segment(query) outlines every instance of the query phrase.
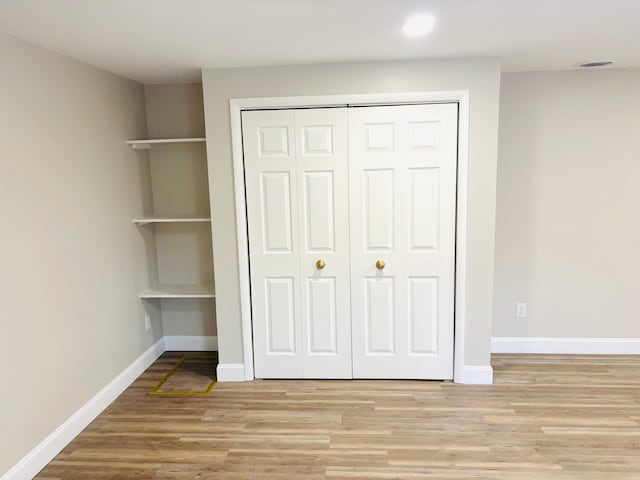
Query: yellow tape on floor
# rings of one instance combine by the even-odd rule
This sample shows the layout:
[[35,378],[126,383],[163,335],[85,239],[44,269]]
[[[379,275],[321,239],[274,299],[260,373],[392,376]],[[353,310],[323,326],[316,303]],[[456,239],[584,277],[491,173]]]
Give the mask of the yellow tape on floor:
[[176,364],[149,393],[152,395],[204,395],[210,393],[218,381],[213,380],[206,390],[202,391],[165,391],[161,392],[159,390],[164,384],[178,369],[186,360],[193,359],[215,359],[216,357],[212,356],[192,355],[188,355],[182,357]]

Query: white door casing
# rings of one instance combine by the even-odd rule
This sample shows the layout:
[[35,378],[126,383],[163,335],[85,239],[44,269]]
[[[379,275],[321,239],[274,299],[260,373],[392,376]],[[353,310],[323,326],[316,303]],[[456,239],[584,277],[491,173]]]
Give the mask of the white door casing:
[[[457,104],[349,108],[316,109],[242,112],[251,269],[252,307],[256,377],[269,378],[350,378],[352,361],[350,327],[353,335],[353,378],[453,378],[453,332],[456,176]],[[376,259],[386,262],[383,270],[375,268]],[[315,267],[318,259],[326,262],[323,271]]]
[[[348,205],[347,138],[346,109],[320,109],[316,110],[291,110],[243,112],[244,153],[251,267],[251,280],[255,369],[257,378],[352,378],[349,282],[349,254],[348,209],[341,206]],[[321,270],[316,264],[320,261],[325,263]]]
[[[353,371],[356,378],[453,379],[453,367],[457,128],[458,117],[457,104],[369,107],[349,108],[349,141],[351,240]],[[378,260],[384,263],[383,269],[376,266]]]

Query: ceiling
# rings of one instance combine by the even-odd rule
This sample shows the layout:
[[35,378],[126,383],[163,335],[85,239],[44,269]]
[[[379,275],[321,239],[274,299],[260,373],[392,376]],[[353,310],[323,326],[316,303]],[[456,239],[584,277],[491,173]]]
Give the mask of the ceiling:
[[[490,56],[501,57],[504,71],[571,69],[579,62],[594,60],[614,60],[617,67],[640,66],[640,0],[0,0],[0,30],[25,40],[143,83],[161,83],[199,81],[201,67],[224,67],[403,59]],[[415,13],[430,13],[437,18],[432,34],[417,39],[405,37],[400,29],[407,17]]]

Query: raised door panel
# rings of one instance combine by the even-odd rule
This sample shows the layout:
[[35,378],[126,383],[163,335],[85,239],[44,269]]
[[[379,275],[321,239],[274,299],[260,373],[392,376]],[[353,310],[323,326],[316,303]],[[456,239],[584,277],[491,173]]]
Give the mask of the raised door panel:
[[291,191],[291,181],[289,172],[262,172],[260,176],[261,182],[261,213],[264,253],[292,253],[292,229],[291,222],[292,214]]
[[305,246],[307,252],[335,252],[335,206],[334,175],[333,171],[311,171],[303,173],[304,179],[304,218]]
[[337,328],[336,279],[331,277],[326,278],[307,278],[306,302],[307,306],[307,315],[309,328],[308,333],[308,341],[307,350],[310,355],[323,355],[321,356],[334,355],[337,353]]
[[283,277],[271,278],[267,277],[265,280],[265,290],[266,308],[264,314],[266,321],[266,347],[268,355],[295,355],[296,351],[294,285],[294,277]]
[[439,169],[433,168],[412,168],[407,171],[408,188],[407,197],[407,230],[408,250],[415,251],[433,250],[437,248],[440,222],[439,209],[440,194],[439,181]]
[[438,321],[439,317],[438,302],[438,278],[420,277],[409,277],[408,282],[409,321],[408,338],[408,349],[409,355],[438,355]]
[[389,252],[394,251],[395,208],[394,169],[366,169],[362,172],[363,186],[363,198],[364,244],[366,252]]
[[365,291],[365,334],[366,354],[370,356],[391,355],[395,354],[395,323],[396,319],[394,278],[367,277]]

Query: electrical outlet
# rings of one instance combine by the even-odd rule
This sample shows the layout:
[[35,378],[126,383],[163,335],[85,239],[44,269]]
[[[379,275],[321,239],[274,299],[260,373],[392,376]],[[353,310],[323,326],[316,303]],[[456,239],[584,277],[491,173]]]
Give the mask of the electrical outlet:
[[148,314],[145,314],[144,320],[145,330],[146,331],[150,330],[151,326],[150,317]]
[[526,318],[527,316],[527,304],[525,303],[516,303],[515,316],[517,318]]

